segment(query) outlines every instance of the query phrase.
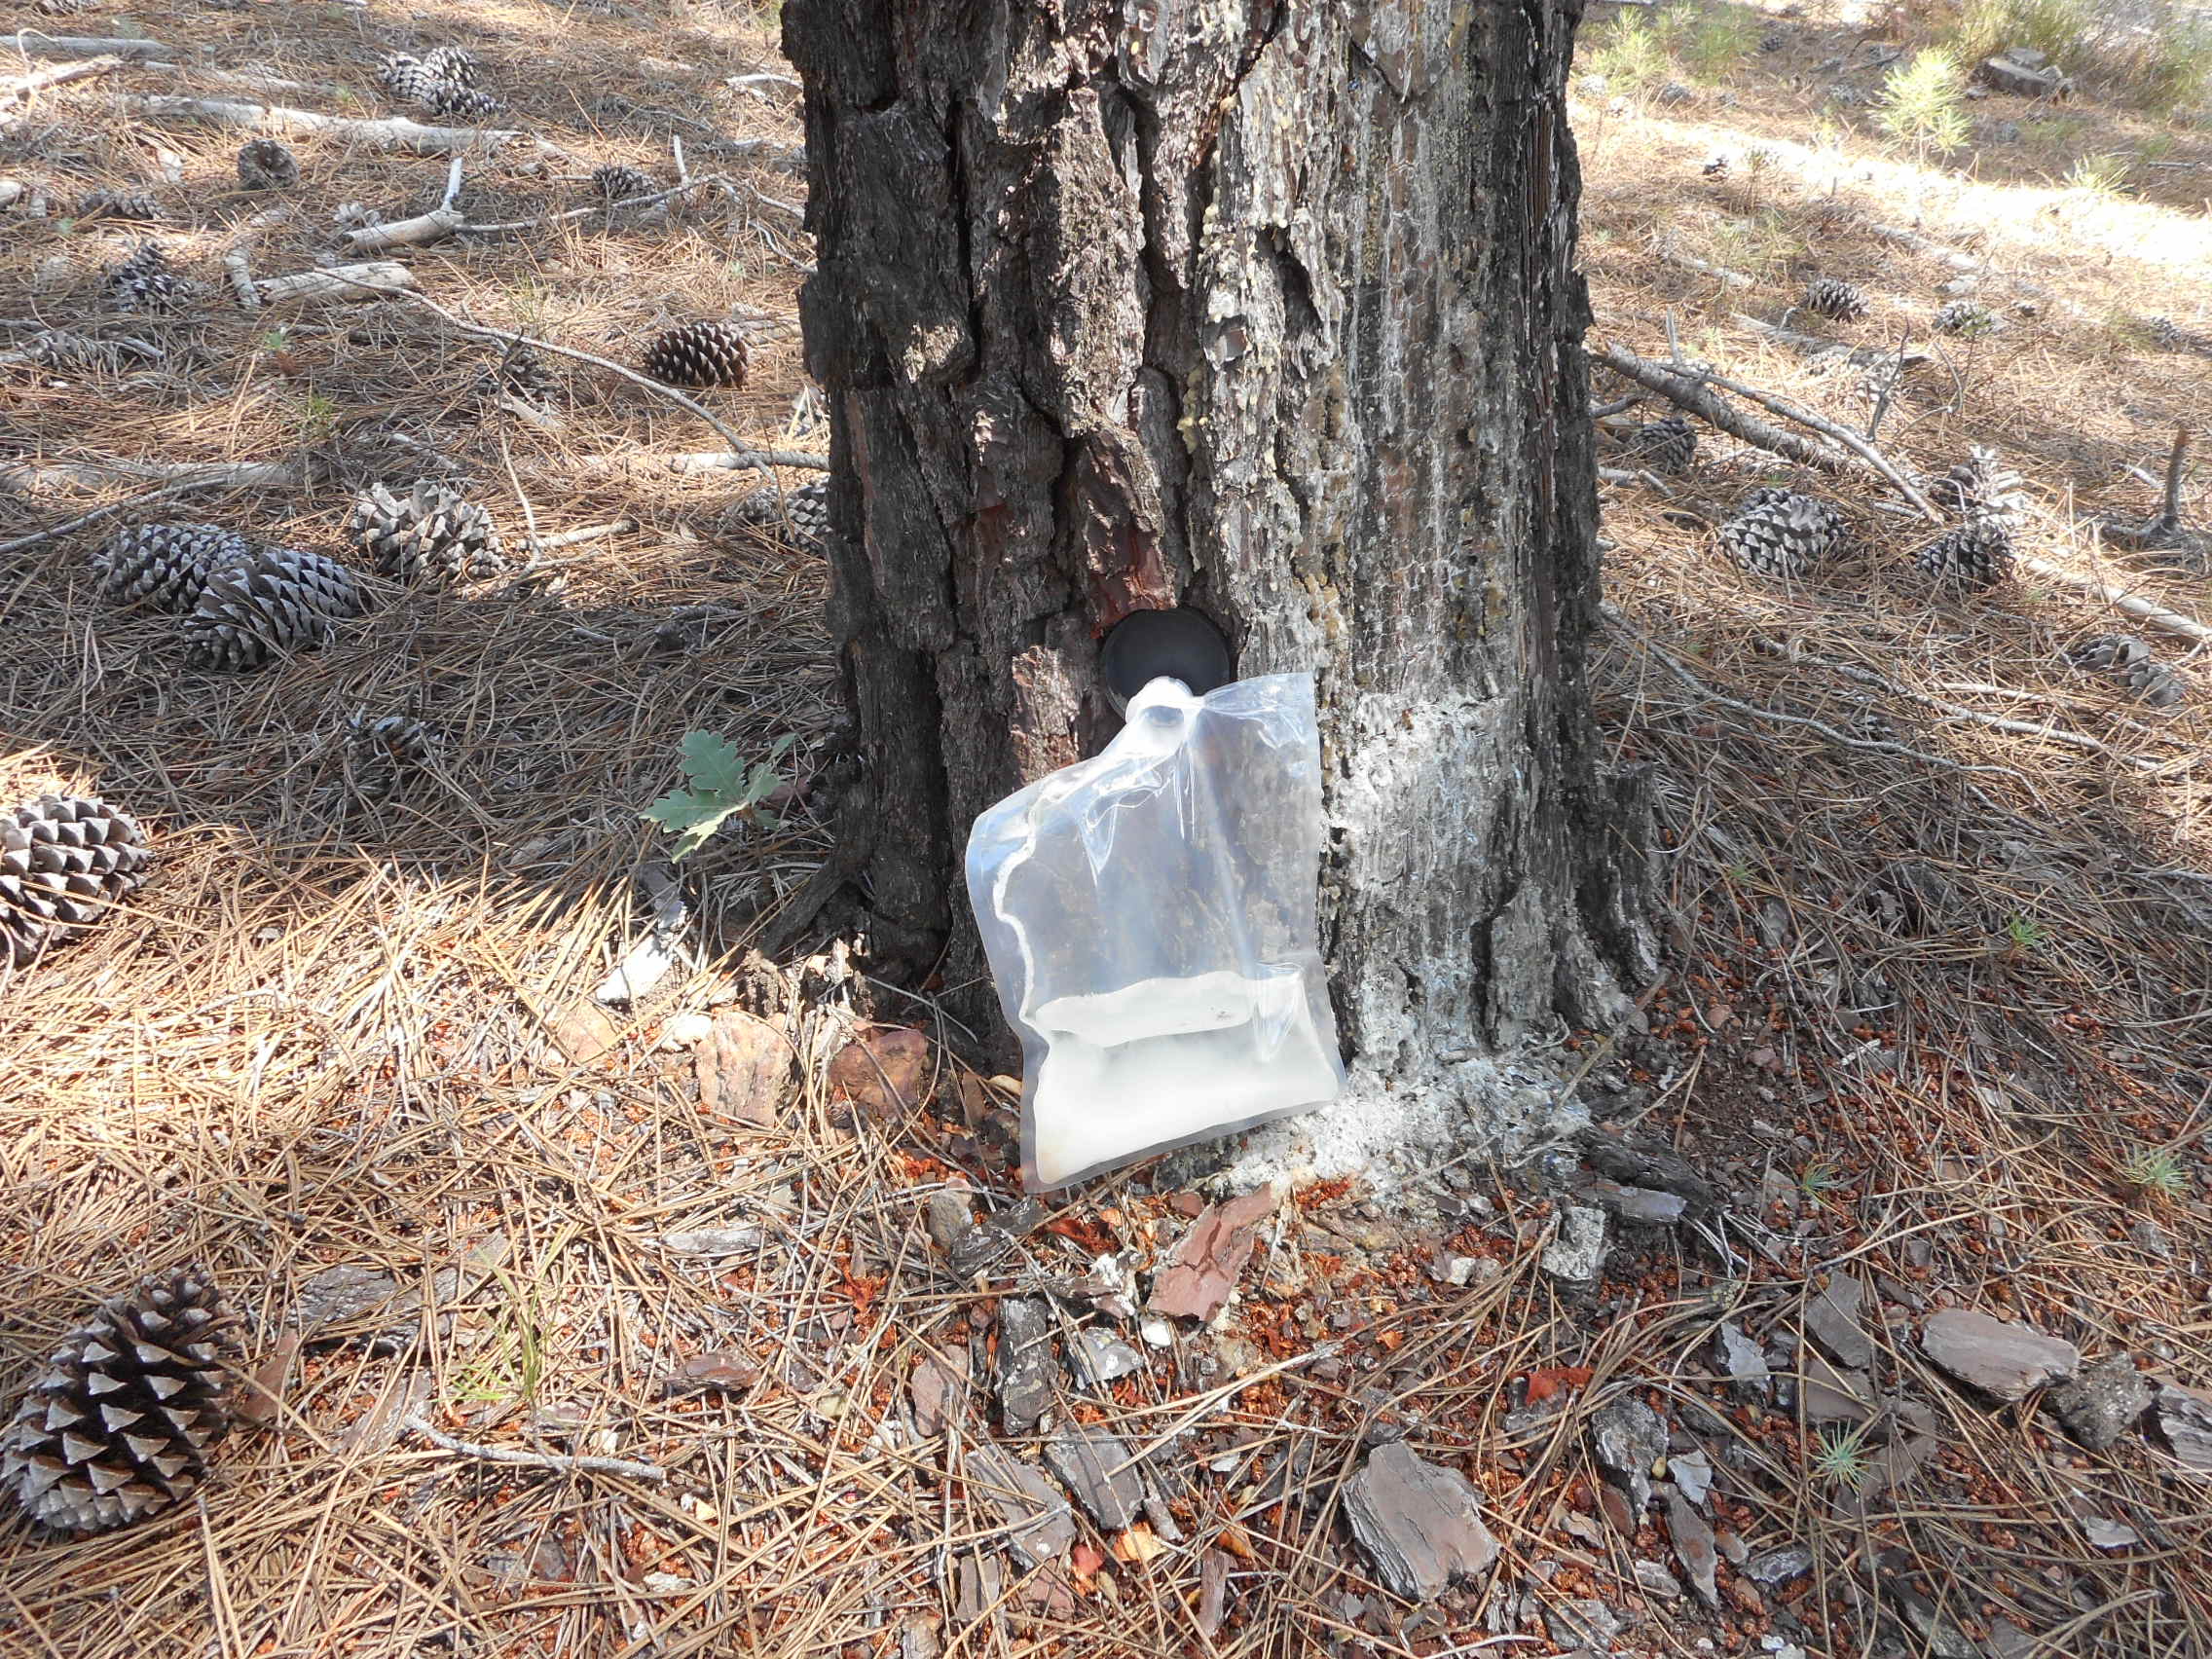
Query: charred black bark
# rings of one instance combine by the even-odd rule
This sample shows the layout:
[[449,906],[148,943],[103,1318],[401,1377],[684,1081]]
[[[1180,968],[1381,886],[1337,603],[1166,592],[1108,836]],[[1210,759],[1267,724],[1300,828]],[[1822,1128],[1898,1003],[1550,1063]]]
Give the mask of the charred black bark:
[[1333,839],[1322,875],[1325,940],[1346,1047],[1377,1076],[1406,1076],[1555,1021],[1604,1023],[1647,955],[1620,791],[1603,774],[1585,675],[1597,597],[1595,491],[1573,225],[1578,177],[1563,98],[1576,7],[1554,0],[1282,1],[786,0],[786,47],[803,76],[818,269],[802,298],[809,363],[833,408],[834,615],[869,781],[849,805],[850,858],[876,953],[902,971],[979,987],[983,971],[957,868],[968,825],[983,807],[1043,771],[1092,754],[1114,727],[1095,667],[1101,636],[1131,609],[1190,604],[1223,625],[1242,673],[1318,671]]

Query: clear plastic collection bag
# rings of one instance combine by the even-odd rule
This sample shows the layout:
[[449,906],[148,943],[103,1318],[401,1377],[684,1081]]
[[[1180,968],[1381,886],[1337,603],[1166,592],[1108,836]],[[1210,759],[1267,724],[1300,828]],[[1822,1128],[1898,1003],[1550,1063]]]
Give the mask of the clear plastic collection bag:
[[1134,1159],[1335,1099],[1345,1081],[1317,941],[1316,890],[1323,828],[1313,677],[1285,673],[1233,682],[1198,697],[1172,680],[1156,680],[1129,701],[1124,728],[1099,756],[1047,776],[997,804],[976,821],[967,849],[967,881],[1004,1011],[1024,1046],[1023,1176],[1032,1190],[1055,1188]]

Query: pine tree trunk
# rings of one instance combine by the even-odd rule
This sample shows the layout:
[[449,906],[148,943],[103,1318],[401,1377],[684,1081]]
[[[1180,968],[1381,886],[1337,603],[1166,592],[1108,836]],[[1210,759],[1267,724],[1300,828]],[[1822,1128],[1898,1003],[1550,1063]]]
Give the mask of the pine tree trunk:
[[1331,835],[1322,872],[1323,947],[1347,1055],[1385,1088],[1453,1086],[1453,1068],[1550,1023],[1604,1024],[1646,961],[1634,802],[1603,774],[1584,674],[1597,599],[1594,480],[1584,357],[1585,287],[1572,269],[1578,172],[1563,103],[1577,0],[1223,1],[785,0],[786,48],[803,77],[817,267],[801,301],[808,359],[833,410],[833,630],[841,639],[867,779],[845,812],[849,863],[877,959],[969,991],[966,1015],[997,1025],[958,868],[973,818],[1025,781],[1096,752],[1117,726],[1096,672],[1100,637],[1135,608],[1195,606],[1229,634],[1239,674],[1317,670]]

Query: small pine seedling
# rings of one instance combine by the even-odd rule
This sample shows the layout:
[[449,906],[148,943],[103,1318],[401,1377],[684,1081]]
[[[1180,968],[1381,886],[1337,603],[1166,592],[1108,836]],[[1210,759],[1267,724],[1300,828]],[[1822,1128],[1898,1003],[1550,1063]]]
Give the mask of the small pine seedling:
[[1882,130],[1924,154],[1930,150],[1946,155],[1963,147],[1972,135],[1972,121],[1964,103],[1965,81],[1957,58],[1939,48],[1918,52],[1909,62],[1889,72],[1874,116]]
[[1817,1200],[1825,1200],[1826,1196],[1839,1190],[1845,1185],[1845,1177],[1842,1171],[1832,1161],[1823,1159],[1810,1161],[1797,1176],[1800,1189],[1807,1197]]
[[2138,1194],[2178,1202],[2189,1195],[2190,1185],[2188,1170],[2182,1160],[2168,1148],[2141,1148],[2130,1154],[2122,1166],[2123,1177]]
[[2033,954],[2044,945],[2047,938],[2046,930],[2035,919],[2025,916],[2012,916],[2006,924],[2007,946],[2009,953],[2016,955]]
[[1844,1487],[1855,1493],[1863,1493],[1872,1478],[1871,1464],[1865,1453],[1866,1425],[1862,1424],[1849,1430],[1827,1429],[1818,1436],[1811,1458],[1812,1471],[1828,1484]]
[[765,759],[750,766],[726,738],[694,729],[682,739],[682,752],[686,787],[670,792],[641,815],[678,837],[669,857],[678,862],[696,852],[733,817],[767,830],[779,829],[781,821],[760,804],[784,783],[776,767],[797,740],[790,733],[778,739]]

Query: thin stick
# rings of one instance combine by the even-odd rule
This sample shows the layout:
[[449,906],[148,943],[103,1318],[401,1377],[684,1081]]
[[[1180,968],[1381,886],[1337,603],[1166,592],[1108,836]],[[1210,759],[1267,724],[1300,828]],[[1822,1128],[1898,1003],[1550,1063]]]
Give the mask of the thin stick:
[[485,223],[464,222],[456,228],[461,235],[484,235],[545,228],[601,214],[612,207],[634,208],[655,204],[693,188],[730,183],[727,175],[718,173],[685,180],[669,189],[650,194],[624,198],[619,201],[553,212],[519,220]]
[[2157,515],[2139,525],[2107,522],[2099,527],[2106,539],[2125,550],[2154,550],[2167,545],[2182,526],[2181,501],[2186,456],[2194,433],[2186,425],[2178,427],[2169,455],[2164,483],[2162,507]]
[[529,544],[535,551],[546,551],[571,546],[636,531],[639,527],[637,520],[627,518],[579,529],[546,537],[533,537]]
[[1704,700],[1764,721],[1806,728],[1837,744],[1853,750],[1899,755],[1940,768],[1965,773],[2009,776],[2024,784],[2030,781],[2015,768],[1962,763],[1889,741],[1853,738],[1825,723],[1808,717],[1788,715],[1729,698],[1695,679],[1651,638],[1609,606],[1601,608],[1604,619],[1640,641],[1662,667]]
[[57,525],[0,543],[0,554],[15,552],[56,537],[105,517],[209,488],[235,487],[233,481],[225,479],[201,479],[188,481],[129,498],[92,510]]
[[[1834,472],[1851,469],[1852,459],[1746,420],[1716,398],[1700,395],[1706,384],[1739,395],[1834,441],[1892,484],[1933,523],[1944,523],[1944,517],[1911,482],[1868,439],[1791,401],[1743,383],[1701,370],[1693,383],[1662,365],[1648,361],[1614,345],[1598,353],[1599,361],[1739,436],[1789,458]],[[1758,427],[1767,435],[1755,438],[1742,427]],[[1776,444],[1775,438],[1788,440],[1787,445]]]
[[667,1472],[654,1464],[613,1457],[539,1453],[514,1448],[501,1448],[463,1441],[436,1430],[420,1416],[411,1414],[403,1419],[404,1425],[448,1452],[491,1462],[564,1472],[584,1472],[622,1475],[642,1480],[658,1481],[667,1479]]
[[104,74],[123,66],[123,57],[112,55],[51,65],[0,83],[0,101],[21,97],[49,87]]
[[2034,555],[2015,552],[2015,563],[2021,568],[2084,592],[2125,613],[2161,630],[2189,640],[2200,645],[2212,645],[2212,627],[2124,591],[2098,578],[2085,577]]
[[1873,672],[1796,651],[1791,658],[1815,662],[1847,679],[1883,688],[1939,711],[1950,719],[1961,719],[2011,734],[2042,738],[2096,754],[2140,770],[2158,771],[2167,763],[2146,757],[2121,754],[2093,738],[2052,726],[1983,714],[1913,688]]
[[25,29],[1,38],[0,42],[25,56],[85,58],[110,55],[129,58],[158,57],[167,55],[171,49],[158,41],[126,37],[82,37],[52,35],[33,29]]

